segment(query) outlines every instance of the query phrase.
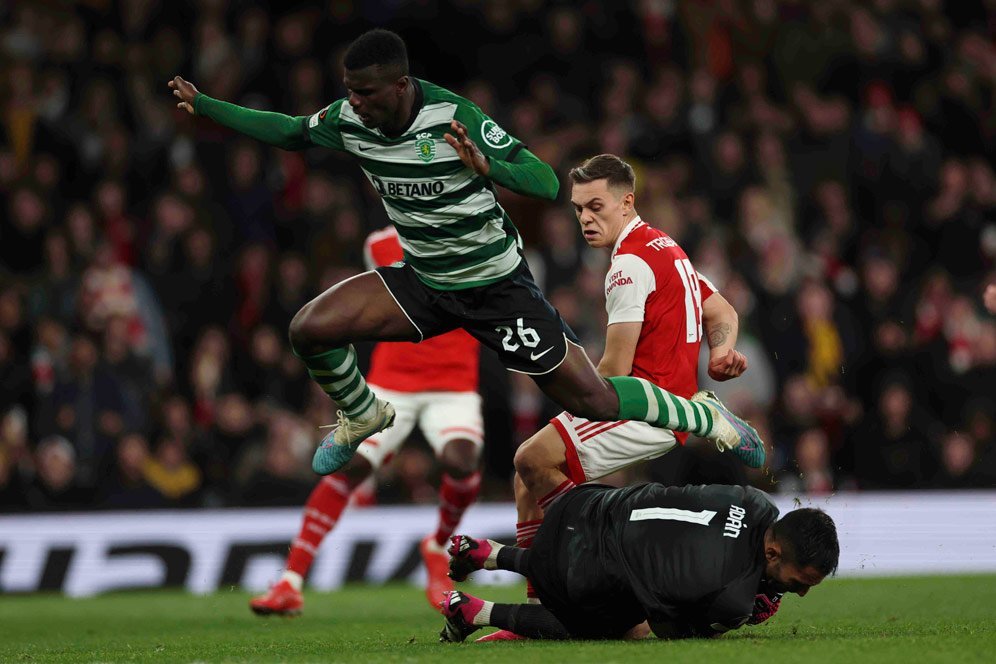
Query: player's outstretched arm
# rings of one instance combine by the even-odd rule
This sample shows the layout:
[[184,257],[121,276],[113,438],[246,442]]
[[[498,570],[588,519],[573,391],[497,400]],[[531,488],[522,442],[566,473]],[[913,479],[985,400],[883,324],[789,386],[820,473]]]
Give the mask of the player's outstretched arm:
[[553,201],[558,195],[560,183],[553,169],[526,148],[522,148],[511,161],[492,160],[491,177],[493,181],[506,188],[521,194]]
[[305,129],[306,116],[294,117],[278,113],[255,110],[214,99],[198,91],[194,85],[177,75],[168,84],[173,91],[173,95],[180,100],[177,107],[195,115],[203,115],[225,126],[256,139],[283,149],[292,150],[302,149],[310,146]]
[[739,327],[738,315],[732,305],[718,293],[714,293],[703,302],[702,322],[703,328],[710,351],[708,371],[711,378],[718,381],[725,381],[742,375],[747,369],[748,364],[745,356],[735,350]]
[[[444,138],[468,168],[502,186],[519,194],[551,200],[555,199],[559,191],[559,181],[553,169],[520,144],[509,161],[499,158],[497,154],[486,154],[468,134],[467,127],[459,121],[453,120],[451,124],[451,133],[444,134]],[[488,145],[487,150],[493,152]]]

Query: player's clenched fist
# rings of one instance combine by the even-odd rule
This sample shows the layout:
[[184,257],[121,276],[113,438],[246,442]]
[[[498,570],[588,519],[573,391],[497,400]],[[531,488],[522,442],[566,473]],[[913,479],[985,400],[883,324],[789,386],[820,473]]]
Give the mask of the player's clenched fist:
[[185,110],[193,115],[194,109],[193,103],[198,91],[194,85],[179,76],[175,76],[168,84],[173,91],[173,95],[182,101],[177,104],[177,108]]
[[725,356],[716,358],[710,358],[708,369],[709,376],[714,380],[722,382],[734,378],[738,377],[746,371],[748,366],[747,358],[741,353],[731,348]]

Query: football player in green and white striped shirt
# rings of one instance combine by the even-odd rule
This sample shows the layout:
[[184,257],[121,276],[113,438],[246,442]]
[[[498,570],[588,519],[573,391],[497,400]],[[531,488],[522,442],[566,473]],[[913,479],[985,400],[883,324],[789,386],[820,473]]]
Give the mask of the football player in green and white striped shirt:
[[523,257],[520,236],[495,196],[496,183],[521,194],[553,200],[560,186],[554,171],[469,101],[445,89],[409,75],[406,45],[396,33],[378,29],[359,36],[346,51],[344,83],[349,95],[308,116],[295,117],[249,109],[210,98],[178,76],[169,83],[180,107],[277,147],[293,150],[322,146],[351,153],[382,198],[388,216],[398,230],[405,257],[404,263],[358,275],[334,286],[301,308],[290,325],[291,344],[311,375],[340,407],[338,427],[321,442],[313,460],[314,471],[325,475],[343,468],[363,439],[393,424],[394,409],[371,392],[358,369],[353,341],[418,341],[460,327],[497,352],[508,369],[533,375],[543,391],[567,411],[592,420],[634,419],[719,440],[731,448],[744,434],[731,423],[724,409],[675,397],[686,408],[680,420],[664,399],[664,390],[640,378],[599,376],[572,332],[536,286]]

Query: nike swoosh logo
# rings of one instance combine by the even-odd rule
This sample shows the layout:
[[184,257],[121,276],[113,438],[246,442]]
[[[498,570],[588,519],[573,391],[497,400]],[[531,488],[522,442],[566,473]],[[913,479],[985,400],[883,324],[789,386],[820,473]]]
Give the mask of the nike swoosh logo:
[[534,353],[530,355],[531,361],[535,361],[542,357],[553,349],[553,347],[551,347],[538,354]]
[[365,146],[361,144],[359,145],[358,146],[358,150],[362,152],[367,151],[372,149],[377,146]]

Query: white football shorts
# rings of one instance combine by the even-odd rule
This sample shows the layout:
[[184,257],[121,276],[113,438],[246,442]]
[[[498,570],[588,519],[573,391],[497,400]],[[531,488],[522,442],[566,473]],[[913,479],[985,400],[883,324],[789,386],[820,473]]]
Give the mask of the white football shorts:
[[563,412],[551,420],[565,445],[569,478],[576,484],[595,480],[639,462],[657,458],[674,448],[677,443],[673,431],[652,426],[642,421],[592,421]]
[[389,462],[417,424],[438,458],[447,443],[456,439],[470,440],[480,449],[483,444],[483,421],[481,413],[481,396],[475,392],[398,392],[370,384],[371,390],[380,398],[391,403],[397,413],[393,426],[372,436],[359,445],[357,451],[376,469]]

